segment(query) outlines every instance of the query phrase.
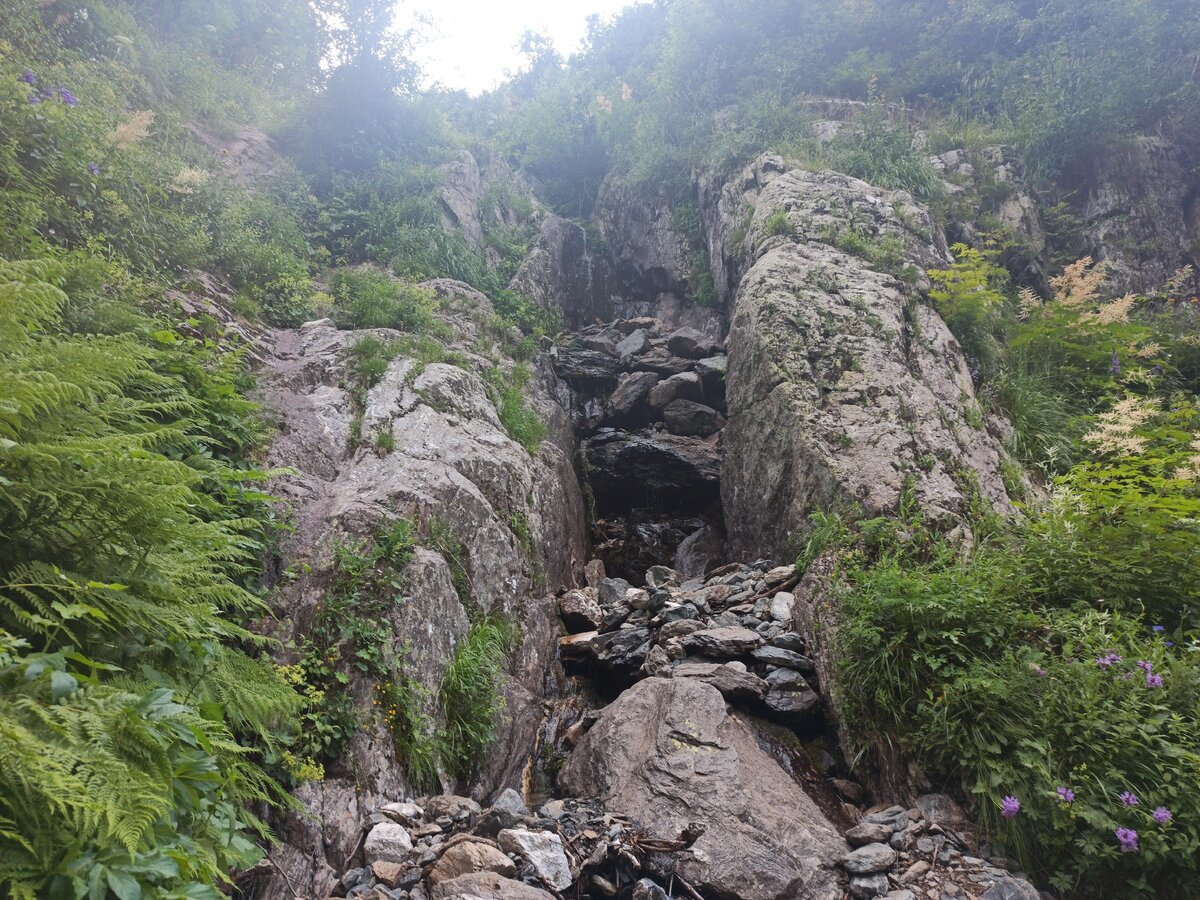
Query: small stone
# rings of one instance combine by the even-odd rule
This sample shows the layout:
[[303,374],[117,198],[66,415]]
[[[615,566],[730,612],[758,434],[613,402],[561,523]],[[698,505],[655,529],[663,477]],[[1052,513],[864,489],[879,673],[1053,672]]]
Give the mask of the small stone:
[[795,600],[794,594],[781,591],[776,594],[771,598],[770,607],[771,618],[778,622],[783,623],[789,622],[792,617]]
[[771,665],[782,666],[801,671],[813,672],[815,668],[813,662],[802,654],[775,646],[764,646],[753,651],[753,656],[757,661]]
[[603,561],[599,559],[594,559],[585,564],[584,571],[585,582],[588,587],[598,588],[600,583],[605,579],[606,575],[605,566]]
[[673,401],[683,399],[699,402],[703,399],[703,392],[702,381],[697,374],[690,372],[684,372],[672,376],[660,382],[652,388],[649,394],[650,405],[657,410],[663,410]]
[[1009,878],[994,885],[985,891],[979,900],[1040,900],[1038,891],[1028,882],[1012,878]]
[[649,338],[644,329],[637,329],[621,340],[616,346],[617,355],[623,359],[642,353],[649,348]]
[[413,836],[419,839],[425,837],[429,837],[443,833],[443,827],[436,823],[429,823],[418,826],[411,832]]
[[678,587],[681,580],[678,572],[666,566],[656,565],[647,570],[644,580],[648,588],[657,589],[668,587]]
[[407,802],[396,802],[383,805],[379,811],[392,821],[407,827],[413,827],[419,824],[424,819],[424,810],[415,803]]
[[604,896],[615,896],[618,889],[616,885],[610,881],[599,875],[593,875],[591,879],[591,883],[596,892]]
[[892,826],[874,823],[862,822],[846,831],[845,838],[852,847],[859,847],[869,844],[887,842],[892,834]]
[[606,609],[621,602],[631,586],[625,579],[617,578],[604,578],[598,586],[598,602]]
[[784,583],[795,574],[795,565],[787,565],[785,566],[779,566],[771,569],[765,574],[764,579],[765,583],[769,587]]
[[886,871],[892,867],[896,859],[896,852],[888,845],[881,843],[871,843],[860,847],[851,852],[844,863],[846,870],[852,874],[863,875]]
[[642,670],[647,677],[654,677],[664,675],[669,677],[671,666],[670,659],[662,646],[656,644],[650,650],[642,666]]
[[917,851],[924,854],[930,854],[934,852],[936,846],[934,840],[928,837],[920,837],[917,842]]
[[920,860],[908,867],[900,877],[901,883],[910,883],[920,878],[930,871],[931,865],[928,861]]
[[899,806],[892,806],[885,809],[870,813],[865,817],[865,821],[892,825],[894,830],[902,830],[908,826],[909,820],[907,809]]
[[514,816],[526,816],[529,811],[519,793],[511,788],[505,788],[493,803],[493,808],[510,814]]
[[910,891],[906,889],[890,891],[884,895],[884,900],[916,900],[915,895]]
[[399,885],[408,867],[400,863],[380,861],[376,861],[371,867],[371,871],[375,878],[389,888],[395,888]]
[[539,878],[554,890],[562,891],[573,882],[569,863],[564,853],[562,841],[558,835],[540,831],[536,832],[519,829],[505,829],[498,834],[497,841],[503,851],[521,856],[533,869]]
[[480,805],[470,798],[456,795],[439,795],[429,799],[425,805],[426,814],[436,819],[446,815],[454,822],[465,820],[472,816],[478,816],[482,811]]
[[347,891],[370,879],[372,873],[370,868],[363,867],[349,869],[344,873],[339,881],[342,888]]
[[647,590],[639,588],[631,588],[626,591],[625,597],[623,599],[625,604],[636,610],[647,610],[651,605],[651,595]]
[[691,359],[701,359],[712,356],[720,347],[716,341],[698,330],[688,327],[684,327],[675,331],[667,339],[667,349],[676,356]]
[[867,875],[853,876],[849,879],[848,889],[851,895],[859,900],[866,900],[881,896],[888,891],[889,885],[886,875],[882,874],[871,874]]
[[556,820],[560,819],[565,815],[566,811],[564,800],[555,799],[547,802],[538,811],[540,816]]
[[510,858],[490,841],[476,840],[463,840],[448,846],[438,860],[429,874],[429,883],[434,886],[443,881],[454,879],[461,875],[477,872],[492,872],[507,877],[513,876],[516,872],[516,867]]
[[761,637],[753,631],[746,628],[730,627],[722,627],[698,631],[684,638],[684,647],[717,658],[734,658],[754,651],[761,643]]
[[[851,803],[859,803],[863,800],[864,792],[862,786],[855,782],[847,779],[839,778],[835,778],[830,781],[831,785],[843,799]],[[768,676],[768,683],[770,680],[770,676]]]
[[669,896],[663,888],[651,879],[647,878],[642,878],[635,885],[632,894],[633,900],[669,900]]
[[412,840],[407,829],[395,822],[386,822],[374,826],[368,835],[364,844],[364,854],[369,866],[378,861],[404,863],[413,847]]
[[594,589],[568,590],[559,600],[559,613],[564,625],[569,633],[581,633],[598,629],[604,619],[604,613],[594,595]]

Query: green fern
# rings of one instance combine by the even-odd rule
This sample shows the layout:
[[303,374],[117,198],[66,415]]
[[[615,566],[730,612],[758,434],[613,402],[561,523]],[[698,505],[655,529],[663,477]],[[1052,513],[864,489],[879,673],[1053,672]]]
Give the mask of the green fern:
[[[227,389],[229,369],[197,362],[202,349],[126,336],[74,336],[57,333],[65,296],[54,264],[0,262],[0,634],[0,894],[45,896],[51,885],[72,884],[74,896],[105,883],[120,897],[128,885],[187,891],[218,883],[232,867],[252,862],[258,852],[252,836],[266,833],[247,805],[281,800],[282,792],[264,772],[257,754],[274,749],[296,706],[296,695],[271,666],[235,648],[263,643],[238,622],[263,607],[241,582],[254,568],[261,525],[251,513],[256,497],[220,455],[255,433],[248,406]],[[253,736],[255,753],[236,738]]]

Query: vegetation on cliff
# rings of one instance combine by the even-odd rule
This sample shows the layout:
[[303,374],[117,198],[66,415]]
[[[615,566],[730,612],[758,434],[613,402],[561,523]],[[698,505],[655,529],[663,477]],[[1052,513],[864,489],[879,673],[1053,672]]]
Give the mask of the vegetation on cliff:
[[[536,178],[543,202],[563,215],[585,219],[612,173],[668,191],[700,271],[706,256],[695,186],[766,150],[911,192],[970,237],[929,293],[967,351],[988,410],[1009,420],[1010,494],[1028,493],[1020,521],[1004,523],[979,508],[971,548],[950,541],[904,504],[892,517],[825,529],[839,543],[849,625],[843,662],[848,682],[866,686],[850,706],[859,734],[884,730],[935,775],[973,795],[986,823],[1067,894],[1107,884],[1131,898],[1196,884],[1200,846],[1199,651],[1200,357],[1187,273],[1152,296],[1108,297],[1101,267],[1081,260],[1046,285],[1010,279],[1013,235],[994,255],[979,234],[1008,189],[990,181],[968,201],[949,195],[929,153],[1004,143],[1058,211],[1045,254],[1060,261],[1080,252],[1072,195],[1107,149],[1144,132],[1200,144],[1200,11],[1193,1],[933,2],[661,0],[592,26],[584,52],[567,64],[542,42],[530,40],[528,69],[482,99],[423,90],[382,0],[184,0],[15,0],[0,11],[0,654],[0,892],[17,896],[214,897],[231,870],[253,864],[270,840],[262,810],[291,803],[283,785],[315,776],[355,729],[340,676],[348,665],[381,678],[382,711],[417,783],[471,772],[497,726],[499,669],[514,640],[509,625],[479,617],[436,698],[420,696],[362,619],[407,560],[413,538],[402,523],[367,545],[346,548],[300,664],[280,670],[252,624],[264,614],[261,563],[280,524],[257,486],[265,426],[249,400],[248,343],[226,319],[289,327],[328,311],[341,327],[395,327],[438,360],[436,301],[416,283],[433,276],[460,279],[488,295],[504,327],[535,335],[557,328],[556,314],[507,289],[543,214],[522,191],[493,185],[486,204],[508,213],[484,224],[481,244],[443,226],[444,164],[468,147]],[[523,397],[528,368],[490,376],[487,389],[511,437],[532,451],[547,432]],[[393,347],[360,341],[349,356],[362,391],[382,375]],[[233,286],[227,309],[178,302],[210,273]],[[847,231],[839,246],[886,266],[888,250]],[[812,124],[842,117],[857,124],[818,141]],[[700,303],[716,302],[709,272],[699,271]],[[267,155],[238,161],[238,141]]]

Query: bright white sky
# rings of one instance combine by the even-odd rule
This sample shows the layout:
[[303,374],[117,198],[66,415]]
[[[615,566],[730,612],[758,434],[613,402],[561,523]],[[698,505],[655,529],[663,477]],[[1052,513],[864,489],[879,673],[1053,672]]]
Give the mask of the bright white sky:
[[412,23],[417,16],[428,18],[430,25],[422,30],[426,36],[415,53],[430,83],[438,82],[452,89],[465,89],[474,96],[496,86],[507,74],[520,68],[523,60],[515,47],[526,30],[548,35],[559,53],[566,57],[575,51],[586,32],[586,18],[593,13],[606,19],[622,9],[642,0],[403,0],[398,6],[398,21],[402,26]]

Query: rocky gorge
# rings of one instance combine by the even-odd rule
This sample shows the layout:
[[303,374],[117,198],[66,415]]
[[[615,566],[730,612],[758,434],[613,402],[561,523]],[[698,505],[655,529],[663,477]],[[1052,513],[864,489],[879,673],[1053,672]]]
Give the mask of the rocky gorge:
[[[418,523],[415,552],[402,574],[403,602],[382,624],[411,678],[433,697],[455,650],[479,615],[504,615],[520,625],[506,673],[499,738],[470,778],[439,774],[445,795],[420,796],[385,730],[356,734],[324,781],[297,794],[309,812],[283,823],[281,848],[239,882],[252,896],[303,896],[544,898],[549,895],[721,898],[1035,898],[1039,894],[955,803],[882,747],[849,766],[834,673],[839,610],[818,563],[804,572],[790,564],[811,512],[843,506],[882,513],[907,496],[936,527],[970,541],[969,506],[983,502],[1000,515],[1012,510],[1000,473],[1002,422],[981,419],[967,360],[936,312],[921,299],[926,269],[949,261],[941,229],[912,197],[829,172],[798,170],[767,154],[722,183],[699,186],[717,300],[710,308],[691,304],[690,246],[672,230],[668,210],[613,187],[597,212],[612,255],[591,257],[581,227],[549,215],[513,283],[562,311],[569,328],[534,355],[526,396],[548,431],[536,447],[521,446],[498,420],[488,373],[511,379],[519,366],[485,296],[460,282],[431,282],[448,336],[435,362],[401,349],[366,392],[354,393],[349,349],[365,336],[321,321],[264,336],[268,401],[281,426],[268,461],[291,470],[277,485],[297,515],[285,560],[301,573],[282,589],[297,638],[330,584],[330,560],[341,534],[367,535],[395,517]],[[487,181],[512,174],[466,157],[452,169],[447,223],[471,237],[487,216]],[[371,703],[370,682],[355,678],[354,704]]]

